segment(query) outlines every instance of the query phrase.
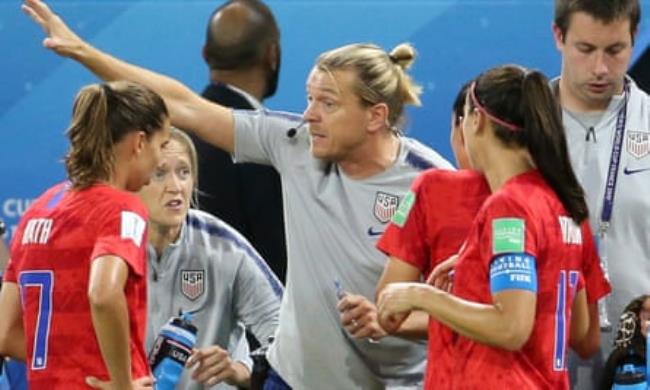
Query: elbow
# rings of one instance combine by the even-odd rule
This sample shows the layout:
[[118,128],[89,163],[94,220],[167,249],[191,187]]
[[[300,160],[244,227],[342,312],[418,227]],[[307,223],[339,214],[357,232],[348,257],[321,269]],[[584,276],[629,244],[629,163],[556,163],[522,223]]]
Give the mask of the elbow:
[[580,345],[572,346],[572,348],[577,355],[582,359],[588,359],[592,357],[599,349],[599,344],[595,345],[591,344],[589,345]]
[[499,342],[498,346],[506,350],[511,352],[515,352],[520,351],[527,342],[529,338],[532,331],[532,326],[524,326],[512,324],[502,333],[503,337]]
[[93,286],[91,285],[88,290],[87,294],[90,306],[94,310],[104,310],[111,307],[117,303],[119,299],[124,297],[124,293],[122,289],[115,286]]

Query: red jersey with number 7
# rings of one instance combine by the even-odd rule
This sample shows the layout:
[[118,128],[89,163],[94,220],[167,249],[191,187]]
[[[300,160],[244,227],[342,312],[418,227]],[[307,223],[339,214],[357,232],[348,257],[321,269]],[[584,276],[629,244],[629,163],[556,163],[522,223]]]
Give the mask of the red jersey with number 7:
[[68,183],[62,183],[51,188],[35,201],[22,218],[11,245],[11,257],[4,278],[6,282],[17,283],[20,287],[27,352],[28,381],[30,389],[67,389],[86,388],[85,376],[94,376],[108,381],[109,375],[103,360],[94,329],[87,293],[91,262],[101,256],[108,255],[120,257],[130,268],[125,290],[128,307],[132,374],[134,378],[150,375],[144,348],[146,317],[146,277],[147,211],[137,196],[106,185],[95,185],[83,190],[71,190]]

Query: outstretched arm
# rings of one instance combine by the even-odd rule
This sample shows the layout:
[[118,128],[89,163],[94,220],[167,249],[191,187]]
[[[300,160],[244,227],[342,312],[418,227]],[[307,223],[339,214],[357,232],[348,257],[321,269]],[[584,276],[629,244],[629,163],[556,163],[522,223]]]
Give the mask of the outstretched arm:
[[25,0],[22,10],[41,26],[47,36],[43,42],[44,46],[62,56],[74,59],[104,81],[127,80],[147,86],[162,96],[170,112],[172,124],[179,128],[193,132],[206,141],[227,152],[232,152],[234,148],[234,125],[231,111],[204,99],[181,83],[171,78],[122,61],[93,47],[78,36],[41,0]]
[[[377,300],[383,289],[390,283],[403,282],[421,282],[422,275],[419,269],[412,265],[395,256],[390,256],[384,268],[384,270],[377,285],[375,301]],[[383,329],[388,332],[401,337],[413,339],[426,339],[428,335],[428,325],[429,317],[427,313],[420,311],[413,311],[403,323],[401,323],[399,329]]]

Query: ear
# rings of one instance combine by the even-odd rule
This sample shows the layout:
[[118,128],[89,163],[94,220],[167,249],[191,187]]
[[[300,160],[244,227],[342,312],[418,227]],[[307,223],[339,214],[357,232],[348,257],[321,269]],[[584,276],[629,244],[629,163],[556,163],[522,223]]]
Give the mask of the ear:
[[[487,126],[488,120],[484,113],[479,110],[478,108],[474,107],[471,112],[468,118],[470,122],[471,126],[469,130],[476,135],[482,134]],[[464,136],[463,138],[463,144],[464,142]]]
[[552,31],[556,47],[559,51],[562,51],[564,47],[564,43],[565,37],[560,28],[557,24],[553,23],[552,27]]
[[132,151],[134,156],[138,157],[142,154],[146,147],[148,142],[147,136],[144,131],[136,131],[131,133],[131,143]]
[[268,45],[267,57],[268,63],[268,64],[271,70],[274,71],[278,68],[280,52],[279,47],[279,43],[277,42],[273,42]]
[[372,133],[380,131],[388,127],[388,121],[389,109],[386,103],[379,103],[372,106],[367,109],[367,130]]

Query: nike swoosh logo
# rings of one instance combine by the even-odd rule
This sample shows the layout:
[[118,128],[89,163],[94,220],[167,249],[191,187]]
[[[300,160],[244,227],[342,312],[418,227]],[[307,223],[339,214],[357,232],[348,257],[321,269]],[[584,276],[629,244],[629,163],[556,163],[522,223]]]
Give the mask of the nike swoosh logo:
[[627,167],[625,167],[624,170],[624,174],[628,175],[632,175],[638,173],[646,171],[650,171],[650,167],[637,169],[630,169]]
[[368,228],[367,234],[370,236],[379,236],[383,234],[384,232],[384,230],[374,230],[372,226]]

